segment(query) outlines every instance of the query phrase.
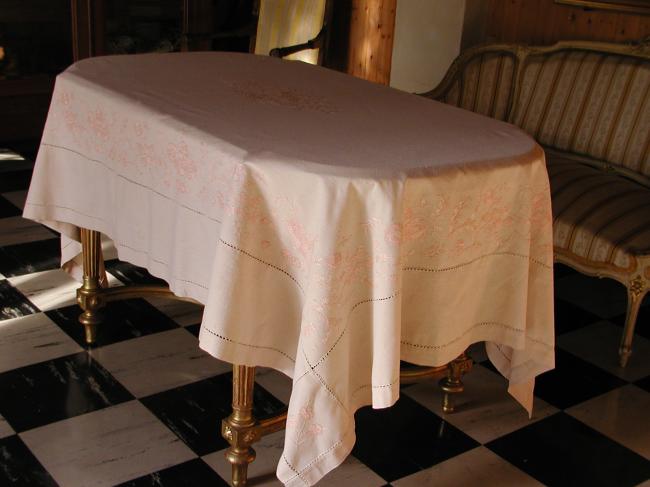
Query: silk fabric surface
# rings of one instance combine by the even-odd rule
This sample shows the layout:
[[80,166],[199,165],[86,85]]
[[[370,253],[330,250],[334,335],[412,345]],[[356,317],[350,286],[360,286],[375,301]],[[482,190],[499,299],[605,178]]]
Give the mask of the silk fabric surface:
[[219,53],[187,53],[100,57],[77,62],[58,77],[24,213],[62,233],[62,266],[79,277],[80,227],[98,230],[112,239],[122,259],[144,267],[167,281],[174,292],[206,304],[199,345],[215,357],[232,363],[276,368],[293,379],[284,451],[276,473],[286,485],[312,485],[344,460],[354,445],[354,412],[361,406],[388,407],[399,398],[399,359],[423,365],[442,365],[454,359],[473,342],[486,341],[489,358],[510,383],[510,391],[530,413],[535,376],[554,367],[551,205],[543,150],[518,128],[483,116],[307,64],[245,54]]

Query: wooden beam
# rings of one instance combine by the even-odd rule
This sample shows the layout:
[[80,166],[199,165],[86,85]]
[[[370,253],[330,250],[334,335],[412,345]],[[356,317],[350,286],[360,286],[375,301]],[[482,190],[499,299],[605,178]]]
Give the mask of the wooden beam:
[[390,73],[392,56],[395,22],[396,6],[397,0],[353,0],[350,22],[350,34],[347,72],[358,77],[382,84],[388,84],[390,80]]

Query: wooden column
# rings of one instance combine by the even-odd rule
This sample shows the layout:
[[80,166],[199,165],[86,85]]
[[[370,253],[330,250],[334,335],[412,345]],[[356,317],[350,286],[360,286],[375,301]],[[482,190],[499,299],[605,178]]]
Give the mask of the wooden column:
[[382,84],[388,84],[390,80],[390,74],[395,24],[396,6],[397,0],[352,0],[352,11],[350,21],[350,33],[347,72],[352,75]]
[[197,36],[214,34],[213,30],[214,6],[212,0],[183,0],[182,34],[181,51],[211,50],[212,41],[209,39],[188,39],[188,37],[193,35]]
[[105,34],[104,30],[105,12],[105,0],[71,0],[71,28],[73,59],[75,62],[88,57],[103,55],[105,54],[104,38]]

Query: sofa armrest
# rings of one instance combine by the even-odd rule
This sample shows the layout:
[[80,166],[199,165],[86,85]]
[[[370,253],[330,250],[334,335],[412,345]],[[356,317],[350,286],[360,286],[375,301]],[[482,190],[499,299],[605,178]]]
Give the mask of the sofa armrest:
[[327,26],[325,24],[318,34],[312,39],[304,43],[283,47],[273,48],[269,53],[270,56],[275,57],[282,58],[301,51],[311,49],[318,49],[323,48],[325,39]]

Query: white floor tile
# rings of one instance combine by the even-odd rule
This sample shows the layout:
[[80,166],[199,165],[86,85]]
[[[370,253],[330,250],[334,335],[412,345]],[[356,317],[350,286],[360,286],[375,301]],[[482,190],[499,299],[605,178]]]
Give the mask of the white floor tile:
[[0,439],[9,436],[10,436],[15,433],[7,421],[0,414]]
[[68,487],[88,487],[111,486],[188,460],[197,456],[138,401],[131,401],[126,403],[55,423],[19,434],[22,439],[59,484]]
[[557,337],[557,346],[617,376],[629,381],[634,381],[650,375],[650,341],[643,337],[636,335],[633,342],[633,353],[626,367],[622,369],[619,365],[618,349],[623,329],[611,323],[603,321]]
[[456,395],[456,412],[449,414],[442,413],[442,393],[436,381],[427,381],[407,388],[402,392],[444,418],[448,422],[457,427],[482,444],[509,433],[556,412],[556,408],[537,398],[534,403],[533,418],[529,419],[528,414],[518,402],[507,393],[507,382],[503,377],[480,365],[475,365],[471,371],[464,376],[465,392]]
[[543,487],[541,483],[526,474],[484,447],[479,447],[452,458],[446,461],[391,483],[395,487],[472,487],[476,486],[485,487]]
[[123,385],[136,397],[142,397],[166,390],[230,371],[232,366],[220,361],[199,349],[197,339],[185,329],[179,328],[113,344],[91,351],[91,355],[97,360]]
[[[254,487],[281,487],[282,483],[276,478],[276,469],[284,447],[284,432],[280,431],[264,438],[253,446],[257,454],[256,460],[249,467],[249,486]],[[342,465],[330,472],[318,483],[318,487],[377,487],[385,485],[385,481],[362,463],[350,455]],[[204,461],[214,469],[223,479],[231,479],[231,467],[224,457],[225,449],[203,457]]]
[[[8,279],[12,286],[16,288],[41,310],[44,311],[68,306],[76,303],[76,292],[81,284],[61,269],[54,269],[45,271],[14,277]],[[108,274],[108,278],[109,286],[113,287],[122,284],[120,281],[110,274]]]
[[469,348],[467,352],[470,357],[476,362],[482,362],[488,359],[487,353],[485,347],[485,342],[480,342],[472,344]]
[[254,380],[274,396],[285,404],[288,405],[291,394],[292,386],[292,379],[280,372],[270,368],[258,367],[256,370],[256,376]]
[[7,320],[0,322],[0,373],[9,370],[82,351],[81,347],[66,334],[42,312]]
[[26,159],[17,153],[9,149],[4,148],[0,148],[0,173],[30,169],[33,169],[34,165],[32,161]]
[[24,207],[27,195],[27,190],[20,191],[15,191],[4,193],[2,193],[2,196],[14,205],[22,210]]
[[597,397],[566,410],[566,412],[612,439],[650,460],[650,419],[649,415],[650,407],[650,394],[632,384],[623,387]]
[[0,219],[0,246],[5,246],[42,240],[55,238],[57,236],[40,224],[30,220],[25,219],[19,216]]

